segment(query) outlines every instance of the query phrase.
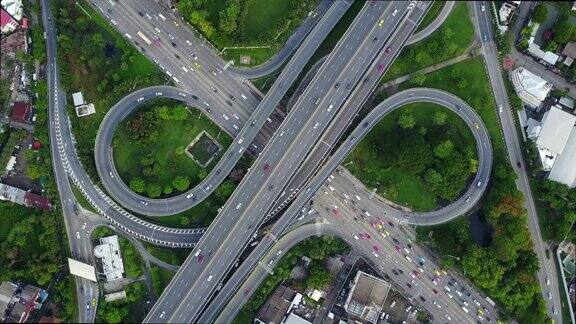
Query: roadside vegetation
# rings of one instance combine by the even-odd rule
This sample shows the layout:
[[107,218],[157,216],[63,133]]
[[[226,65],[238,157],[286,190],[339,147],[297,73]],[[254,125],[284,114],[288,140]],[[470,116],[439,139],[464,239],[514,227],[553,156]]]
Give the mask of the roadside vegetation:
[[[67,243],[67,236],[63,223],[52,169],[47,112],[47,88],[45,80],[30,83],[29,92],[38,96],[31,96],[31,103],[35,108],[36,117],[34,137],[42,143],[42,147],[37,151],[28,150],[25,157],[27,161],[27,176],[34,180],[42,179],[43,196],[50,198],[54,206],[53,211],[41,211],[8,202],[0,202],[0,281],[18,281],[34,285],[48,290],[51,301],[61,308],[56,315],[64,322],[74,321],[77,311],[74,278],[61,269],[67,268],[66,258],[70,253]],[[45,64],[46,56],[42,24],[32,24],[28,35],[34,42],[32,54],[20,53],[16,56],[26,71],[32,71],[34,63]],[[25,135],[21,130],[8,135],[7,131],[0,136],[6,136],[3,140],[8,142],[2,149],[2,160],[4,161],[6,153],[9,157],[15,144],[11,141]],[[31,3],[24,0],[24,12],[27,17],[33,13],[41,17],[40,2]]]
[[454,113],[443,107],[427,103],[415,103],[395,110],[378,123],[347,157],[345,166],[369,188],[376,188],[378,193],[388,199],[417,211],[429,211],[458,198],[460,193],[466,186],[470,178],[476,171],[477,161],[474,138],[464,121]]
[[[307,288],[316,289],[320,289],[326,285],[331,281],[330,273],[323,267],[322,263],[326,258],[334,254],[346,252],[349,248],[343,240],[333,236],[324,236],[320,237],[311,237],[301,242],[289,250],[284,255],[275,265],[273,274],[267,276],[248,300],[243,307],[232,323],[251,323],[254,319],[258,310],[278,285],[282,283],[294,287],[299,287],[302,292]],[[306,279],[301,282],[290,279],[290,275],[291,271],[298,262],[304,255],[312,260],[310,267],[310,273]]]
[[[266,60],[279,50],[292,33],[315,7],[319,0],[186,0],[180,0],[177,6],[182,16],[215,46],[220,50],[226,47],[269,46],[267,51],[256,51],[255,59],[260,63]],[[253,55],[255,50],[247,49],[238,49],[228,54],[239,64],[239,55]]]
[[[134,191],[152,198],[174,196],[195,186],[207,176],[230,144],[232,139],[225,133],[221,131],[215,124],[198,109],[190,108],[171,100],[160,100],[146,103],[134,113],[124,120],[116,130],[113,143],[114,163],[123,181]],[[213,156],[209,149],[202,146],[199,150],[213,160],[205,169],[186,154],[186,148],[203,130],[222,146],[222,150]]]
[[[515,184],[516,176],[506,157],[506,151],[494,102],[482,59],[477,57],[459,63],[426,75],[419,86],[442,89],[450,92],[466,101],[480,115],[490,134],[494,155],[491,179],[480,210],[492,233],[488,246],[482,247],[473,241],[470,234],[471,230],[469,220],[462,218],[440,226],[418,228],[419,241],[427,241],[429,232],[433,231],[432,240],[429,244],[444,255],[443,261],[446,266],[455,266],[463,270],[476,286],[482,289],[504,308],[507,314],[516,318],[521,322],[540,323],[546,322],[547,312],[542,298],[541,289],[537,280],[538,259],[532,249],[532,243],[527,226],[527,213],[523,206],[523,196]],[[467,85],[463,88],[457,85],[464,79]],[[457,261],[448,255],[459,257]],[[404,87],[412,86],[408,82]]]
[[[99,125],[107,111],[121,98],[128,93],[145,86],[165,83],[165,78],[159,70],[145,57],[140,53],[118,33],[96,12],[84,2],[76,2],[72,0],[57,0],[54,4],[56,8],[54,12],[58,26],[59,64],[62,88],[69,93],[82,91],[85,100],[94,104],[97,113],[83,117],[77,117],[71,103],[71,96],[67,99],[69,109],[68,113],[71,119],[73,131],[77,142],[76,146],[78,155],[86,171],[94,181],[98,181],[93,154],[94,142]],[[86,15],[85,10],[90,16]]]
[[170,282],[174,276],[175,272],[165,269],[159,267],[155,265],[151,265],[151,276],[156,296],[160,296],[166,287]]
[[470,19],[468,4],[464,2],[459,2],[454,7],[452,11],[443,24],[427,38],[417,43],[405,47],[385,74],[380,83],[384,83],[403,75],[409,74],[434,64],[445,61],[464,53],[471,44],[474,36],[474,31],[472,23]]
[[[149,292],[145,284],[140,281],[136,281],[124,287],[127,297],[117,301],[108,302],[102,297],[100,298],[96,315],[96,323],[132,323],[141,322],[146,315],[145,306],[145,301],[149,295],[154,292]],[[143,269],[144,267],[142,257],[129,240],[107,227],[97,227],[92,232],[92,239],[98,239],[105,236],[118,235],[119,244],[124,266],[125,273],[125,277],[136,279],[143,275]]]
[[445,2],[441,1],[434,1],[432,5],[429,10],[423,18],[421,22],[418,27],[417,27],[415,32],[422,30],[428,26],[436,19],[442,10],[444,6]]

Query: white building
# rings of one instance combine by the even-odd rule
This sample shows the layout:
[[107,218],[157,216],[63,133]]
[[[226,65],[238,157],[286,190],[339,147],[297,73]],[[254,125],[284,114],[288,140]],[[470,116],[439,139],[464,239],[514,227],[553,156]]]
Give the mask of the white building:
[[94,248],[94,253],[95,257],[102,259],[103,271],[107,281],[111,281],[123,278],[124,268],[119,246],[117,234],[112,236],[100,238],[100,244]]
[[21,21],[23,14],[23,8],[22,1],[20,0],[1,0],[0,3],[3,8],[17,21]]
[[541,103],[545,99],[552,88],[552,85],[524,68],[520,67],[510,73],[511,80],[520,99],[528,105],[536,108],[540,107]]
[[570,114],[563,111],[557,107],[553,107],[545,113],[540,123],[532,119],[528,120],[527,136],[535,141],[537,146],[544,171],[550,171],[549,179],[565,184],[571,187],[576,187],[576,116]]
[[75,107],[83,105],[87,102],[84,101],[83,95],[81,92],[77,92],[72,94],[73,102]]

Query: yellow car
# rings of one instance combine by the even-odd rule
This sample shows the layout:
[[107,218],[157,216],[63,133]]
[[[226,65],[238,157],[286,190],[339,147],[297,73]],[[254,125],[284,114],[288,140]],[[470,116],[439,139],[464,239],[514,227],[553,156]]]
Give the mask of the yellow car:
[[384,19],[383,19],[379,21],[378,26],[381,28],[382,27],[384,23]]
[[389,235],[390,233],[389,234],[388,230],[386,230],[384,231],[386,235]]
[[197,68],[200,68],[200,64],[198,62],[194,62],[194,66]]
[[476,123],[474,123],[475,128],[478,129],[479,129],[479,125]]

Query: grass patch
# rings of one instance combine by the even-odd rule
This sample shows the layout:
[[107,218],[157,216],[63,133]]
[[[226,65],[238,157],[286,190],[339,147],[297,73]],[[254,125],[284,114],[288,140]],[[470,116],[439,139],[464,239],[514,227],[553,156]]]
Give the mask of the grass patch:
[[563,270],[560,266],[557,258],[555,252],[554,252],[552,257],[558,274],[557,278],[558,282],[558,286],[560,291],[561,309],[562,315],[562,321],[565,323],[570,323],[571,319],[569,307],[568,303],[570,302],[568,297],[564,288],[564,283],[560,274]]
[[[197,185],[206,174],[210,172],[232,140],[227,134],[223,132],[207,117],[200,111],[196,109],[190,109],[191,114],[185,120],[167,120],[161,123],[156,141],[149,145],[133,139],[127,125],[131,118],[125,119],[116,130],[114,142],[114,162],[120,176],[125,183],[129,183],[134,178],[141,178],[147,183],[157,183],[164,187],[171,184],[178,175],[190,178],[190,187]],[[181,150],[188,146],[202,131],[206,131],[223,146],[223,151],[217,154],[205,170]],[[146,156],[152,156],[154,163],[154,173],[150,174],[140,160]],[[141,109],[143,111],[156,109],[157,105],[153,102]]]
[[426,14],[417,28],[415,32],[422,30],[432,23],[438,16],[442,10],[444,6],[445,3],[441,1],[434,1],[434,2],[427,13]]
[[246,12],[243,21],[243,29],[245,36],[251,39],[257,39],[262,34],[267,33],[270,26],[274,25],[277,21],[281,21],[292,8],[290,1],[282,0],[248,0],[245,8]]
[[[254,66],[259,65],[267,61],[271,57],[273,56],[274,52],[271,48],[230,48],[225,50],[223,54],[223,58],[227,61],[234,60],[234,64],[237,66]],[[241,64],[240,57],[244,55],[248,55],[251,59],[249,64]]]
[[[426,141],[434,146],[440,143],[435,143],[434,139],[448,138],[453,142],[455,151],[464,152],[475,147],[475,142],[470,130],[462,119],[458,115],[439,105],[427,103],[416,103],[407,105],[394,111],[380,121],[356,147],[347,158],[346,166],[353,174],[369,187],[374,187],[380,195],[399,204],[410,207],[414,210],[421,211],[432,210],[438,207],[439,196],[435,193],[418,173],[410,171],[405,167],[389,163],[383,156],[390,154],[386,147],[382,146],[378,143],[387,142],[395,142],[390,140],[398,129],[397,122],[400,116],[408,114],[414,116],[416,127],[423,127],[427,130]],[[445,126],[435,126],[433,122],[434,113],[446,113]]]
[[174,276],[175,272],[159,267],[155,265],[151,265],[151,276],[155,292],[157,296],[160,296],[164,290],[170,282]]
[[83,207],[83,208],[92,212],[98,214],[98,213],[89,203],[84,196],[80,191],[75,185],[71,185],[72,191],[79,205]]
[[172,249],[160,247],[151,244],[146,242],[142,242],[145,246],[147,251],[155,257],[167,263],[175,265],[181,265],[185,260],[191,251],[191,249]]
[[[422,86],[447,91],[464,100],[478,113],[488,130],[495,156],[503,159],[506,151],[500,127],[499,118],[496,112],[494,100],[491,90],[483,61],[481,57],[475,57],[442,69],[426,75],[426,79]],[[456,86],[457,80],[465,79],[468,85],[463,88]],[[410,85],[405,83],[400,86],[403,89],[410,88]]]
[[274,74],[264,77],[263,77],[256,79],[251,80],[252,84],[257,87],[260,91],[266,94],[267,92],[271,87],[274,83],[278,76],[278,74]]
[[403,75],[409,74],[431,65],[444,61],[462,54],[469,46],[472,43],[474,35],[474,29],[469,17],[469,10],[466,3],[457,3],[454,8],[441,27],[424,40],[406,47],[405,47],[381,80],[381,84]]

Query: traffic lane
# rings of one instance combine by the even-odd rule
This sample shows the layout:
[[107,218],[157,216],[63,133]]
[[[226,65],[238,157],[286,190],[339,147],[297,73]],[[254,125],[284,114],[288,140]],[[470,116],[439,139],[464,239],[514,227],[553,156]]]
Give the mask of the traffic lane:
[[[231,232],[237,233],[241,232],[246,234],[243,235],[246,236],[247,233],[248,235],[246,239],[250,236],[253,229],[251,231],[247,231],[243,228],[239,229],[241,230],[235,230]],[[212,276],[211,274],[206,274],[206,270],[204,273],[203,271],[204,276],[202,277],[209,277],[207,278],[199,278],[200,280],[198,281],[205,280],[206,280]],[[173,318],[176,317],[176,321],[179,321],[183,319],[184,314],[177,315],[179,316],[173,315],[172,319]],[[236,242],[233,240],[238,240],[239,238],[237,235],[234,239],[229,241],[233,243],[230,243],[236,245],[240,242]],[[232,198],[228,201],[237,201],[234,199],[234,195],[237,195],[235,194],[241,190],[236,190]],[[204,241],[204,238],[206,238],[210,237],[209,233],[207,233],[199,244],[202,245],[202,241]],[[299,114],[293,114],[289,115],[289,118],[295,116],[301,119]],[[258,206],[261,204],[256,204],[255,208],[261,207],[259,211],[256,212],[261,213],[263,207]],[[245,220],[247,221],[243,222],[244,224],[251,223],[254,221],[252,220]],[[224,208],[225,212],[220,214],[218,217],[221,217],[221,215],[226,213],[226,207]],[[258,168],[254,167],[253,167],[251,171],[249,172],[252,172]],[[216,257],[212,259],[216,259],[221,260],[221,258]],[[269,193],[268,192],[264,192],[264,196],[265,196]],[[285,122],[290,125],[294,125],[291,123]],[[217,251],[217,254],[218,253],[224,249],[220,249],[222,250]],[[306,137],[310,136],[308,135],[310,134],[305,134]],[[249,173],[247,177],[249,178],[250,177],[250,173]],[[294,141],[293,143],[298,143],[298,141]],[[264,200],[266,199],[261,199],[263,200],[259,200],[259,202]],[[227,204],[227,206],[233,205],[231,204]],[[195,291],[198,289],[193,289],[191,290]],[[301,133],[302,136],[299,137],[305,137]],[[272,145],[268,147],[275,147]],[[253,224],[251,225],[246,225],[249,226],[253,226]],[[309,123],[313,123],[310,120]],[[283,150],[284,153],[287,150]],[[287,155],[283,155],[283,159],[285,156]],[[338,64],[342,64],[341,62]],[[267,148],[264,152],[266,152]],[[261,172],[259,175],[261,176]],[[209,230],[208,232],[210,232],[210,228]],[[201,299],[204,300],[204,298]],[[274,137],[273,140],[274,142]],[[262,186],[265,187],[267,186]]]
[[[153,200],[147,199],[132,192],[123,184],[115,189],[110,186],[110,183],[114,184],[112,177],[114,174],[112,170],[108,170],[108,176],[106,172],[100,173],[103,174],[104,183],[110,191],[116,194],[116,190],[121,190],[123,186],[125,199],[118,195],[115,197],[127,205],[131,209],[143,214],[154,215],[158,215],[171,214],[182,209],[186,209],[194,205],[187,202],[182,202],[182,198],[178,198],[181,203],[176,203],[178,199],[168,200],[164,200],[157,203]],[[208,177],[203,184],[204,191],[211,191],[204,189],[207,188],[214,189],[216,185],[208,183]],[[201,193],[194,193],[189,191],[183,196],[190,197],[186,199],[192,199],[194,196],[198,198]],[[114,134],[109,133],[106,142],[110,142]],[[105,159],[101,161],[104,164],[110,163],[110,159]],[[104,122],[100,129],[113,129],[107,125],[103,128]],[[226,172],[222,172],[221,177],[225,177]],[[230,168],[234,166],[231,164]],[[197,202],[201,201],[199,198]],[[98,154],[100,157],[101,153]]]
[[[382,270],[393,280],[398,281],[401,290],[414,298],[416,294],[420,295],[425,289],[428,303],[420,301],[423,306],[433,313],[437,307],[432,302],[431,296],[441,305],[443,310],[449,310],[455,319],[459,322],[471,322],[469,317],[445,292],[441,285],[443,278],[438,278],[438,286],[433,285],[431,281],[427,278],[428,274],[421,266],[414,262],[416,258],[413,254],[425,255],[414,246],[409,249],[405,244],[401,251],[396,251],[392,238],[406,236],[401,232],[388,229],[392,233],[385,238],[371,227],[361,226],[363,222],[357,223],[348,215],[352,212],[335,197],[320,195],[315,202],[320,207],[315,210],[329,222],[346,229],[345,235],[353,237],[356,242],[355,246],[362,246],[365,255],[374,261],[374,264],[383,266]],[[391,270],[402,269],[403,273],[396,275]],[[413,271],[418,271],[420,275],[411,277]],[[337,207],[338,215],[334,215],[333,206]],[[428,267],[437,268],[434,264],[430,263]],[[438,290],[439,294],[434,294],[433,289]],[[418,270],[418,266],[422,269],[422,273]]]
[[[438,284],[433,284],[432,279],[434,269],[442,269],[439,265],[435,264],[434,259],[424,250],[412,242],[401,225],[396,226],[383,220],[377,209],[372,209],[368,206],[360,203],[371,200],[363,200],[355,205],[334,191],[327,194],[318,193],[314,201],[320,207],[316,209],[328,219],[338,224],[344,224],[343,228],[351,228],[355,230],[349,235],[355,235],[362,241],[370,243],[375,242],[375,246],[392,255],[397,256],[401,259],[406,259],[409,272],[415,270],[421,273],[420,277],[428,287],[430,291],[436,289],[445,294],[447,289],[442,289],[443,283],[451,288],[453,297],[460,300],[459,304],[452,305],[458,308],[464,306],[475,313],[477,309],[475,305],[485,307],[492,314],[497,314],[496,310],[489,304],[483,298],[474,288],[468,285],[466,281],[454,274],[450,276],[437,275]],[[367,210],[366,216],[362,217],[356,207]],[[409,256],[413,260],[408,260],[405,256]],[[333,206],[336,206],[337,216]],[[462,294],[460,296],[458,289]],[[398,240],[397,244],[394,239]],[[468,305],[464,304],[465,300]]]
[[[525,204],[529,217],[528,226],[534,246],[534,249],[539,260],[540,265],[537,277],[542,288],[542,293],[544,300],[547,305],[548,315],[558,321],[561,322],[560,301],[560,295],[556,280],[550,280],[553,282],[551,287],[548,286],[546,279],[555,278],[557,277],[555,266],[549,264],[545,256],[544,248],[541,236],[538,218],[527,176],[524,168],[516,170],[518,178],[516,183],[518,187],[524,194],[525,200]],[[499,64],[497,57],[495,44],[492,42],[483,44],[485,57],[490,79],[496,102],[499,107],[504,107],[503,114],[499,115],[509,156],[511,160],[522,161],[522,155],[510,107],[508,103],[506,90],[500,73]],[[480,2],[473,7],[478,27],[481,31],[483,26],[488,33],[491,34],[491,29],[489,12],[481,13]],[[548,299],[546,292],[546,288],[551,289],[552,299]],[[554,314],[554,306],[557,310],[557,314]]]
[[[319,166],[318,164],[323,160],[333,147],[343,131],[347,128],[354,118],[357,110],[368,97],[373,90],[382,74],[384,74],[388,67],[400,51],[398,49],[402,48],[406,40],[414,29],[416,24],[419,20],[418,15],[418,11],[414,12],[409,9],[410,17],[415,16],[414,20],[410,20],[413,24],[408,24],[396,29],[389,39],[386,51],[380,55],[369,69],[372,71],[369,76],[364,78],[361,85],[357,86],[351,96],[346,100],[345,105],[332,123],[329,129],[325,132],[324,136],[309,155],[298,172],[285,187],[287,192],[296,192],[303,187],[306,181],[315,171]],[[273,210],[267,217],[267,219],[271,217],[293,198],[289,196],[283,200],[278,199]],[[389,27],[385,25],[382,29],[386,31]],[[359,79],[353,82],[356,86],[359,81]],[[405,14],[405,12],[397,13],[400,16]],[[284,132],[281,128],[280,133]],[[347,87],[351,85],[349,82]]]

